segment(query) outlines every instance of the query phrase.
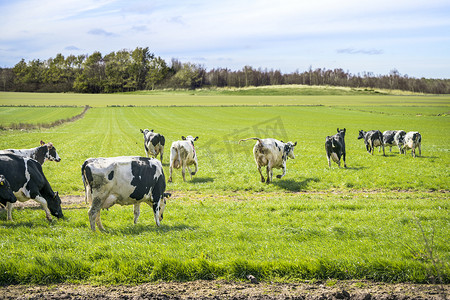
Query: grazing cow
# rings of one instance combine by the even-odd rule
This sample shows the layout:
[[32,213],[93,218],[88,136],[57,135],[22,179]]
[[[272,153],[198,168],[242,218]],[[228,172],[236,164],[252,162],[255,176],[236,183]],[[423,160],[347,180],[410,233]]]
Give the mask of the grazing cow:
[[[60,218],[64,218],[61,208],[61,200],[57,192],[55,193],[52,189],[43,172],[40,164],[35,160],[27,157],[23,157],[13,154],[0,154],[0,173],[6,177],[14,194],[19,201],[24,202],[32,199],[39,203],[45,211],[47,220],[51,221],[52,219],[51,215]],[[12,221],[12,204],[10,201],[7,205],[7,219]]]
[[100,158],[90,158],[84,162],[81,169],[86,195],[91,206],[88,213],[91,229],[95,232],[95,223],[101,231],[104,231],[100,216],[101,209],[107,209],[115,204],[126,205],[134,205],[134,222],[136,225],[140,212],[140,203],[145,202],[153,208],[156,225],[160,227],[160,222],[163,218],[163,213],[166,203],[165,198],[171,195],[165,192],[166,187],[165,178],[161,162],[155,159],[143,157],[123,156],[122,157]]
[[41,140],[40,142],[41,146],[35,148],[27,149],[12,149],[0,150],[0,154],[5,154],[10,153],[18,155],[24,157],[28,157],[33,159],[37,161],[42,165],[46,160],[58,162],[62,161],[57,153],[55,148],[52,143],[45,143]]
[[365,145],[366,145],[366,149],[369,153],[373,155],[374,149],[376,147],[380,147],[379,151],[380,153],[382,147],[383,151],[383,155],[385,155],[385,152],[382,133],[378,130],[373,130],[366,132],[360,129],[358,139],[364,139]]
[[394,137],[394,141],[397,146],[398,146],[400,154],[401,153],[403,153],[403,149],[404,138],[406,134],[407,133],[403,130],[398,130],[395,135]]
[[[172,182],[172,174],[173,168],[177,169],[182,168],[182,176],[184,181],[186,181],[185,176],[185,171],[187,166],[192,181],[192,176],[196,174],[198,170],[198,162],[194,142],[198,140],[198,136],[194,138],[190,135],[186,137],[182,136],[182,140],[173,142],[171,146],[170,159],[170,165],[169,170],[170,174],[168,182]],[[189,166],[193,164],[195,165],[195,171],[191,173]]]
[[144,137],[144,142],[145,152],[147,157],[151,157],[149,155],[156,158],[159,153],[160,155],[160,160],[162,163],[163,159],[163,154],[164,150],[165,140],[164,136],[158,133],[154,133],[152,128],[151,132],[147,129],[144,130],[140,129],[141,133],[143,133]]
[[337,134],[336,134],[332,136],[327,136],[326,139],[325,146],[328,163],[329,167],[331,167],[331,163],[330,158],[335,162],[338,164],[338,165],[340,169],[340,162],[341,156],[343,157],[344,165],[345,169],[347,167],[346,162],[345,139],[344,141],[346,129],[341,130],[337,127]]
[[11,189],[9,182],[6,179],[4,175],[0,175],[0,206],[5,207],[9,201],[11,203],[15,203],[17,200]]
[[297,144],[297,142],[294,143],[290,142],[285,143],[272,138],[262,139],[254,137],[255,138],[240,139],[239,144],[243,141],[252,140],[257,140],[257,141],[253,149],[254,158],[259,172],[261,176],[261,182],[265,182],[265,179],[261,171],[261,167],[266,166],[267,174],[267,178],[266,183],[268,184],[272,182],[273,172],[272,168],[282,168],[283,172],[282,175],[277,175],[277,178],[282,178],[286,173],[286,160],[289,158],[295,159],[294,148]]
[[404,154],[406,154],[406,150],[412,149],[412,156],[414,157],[416,156],[415,151],[416,148],[420,149],[419,150],[419,155],[421,155],[421,134],[416,131],[412,131],[407,133],[404,137],[402,149]]

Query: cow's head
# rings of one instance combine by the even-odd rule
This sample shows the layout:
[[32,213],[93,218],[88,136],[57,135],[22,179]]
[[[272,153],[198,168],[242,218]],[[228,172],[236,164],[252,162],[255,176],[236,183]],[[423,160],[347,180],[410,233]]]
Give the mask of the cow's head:
[[[171,195],[171,193],[163,193],[163,196],[160,200],[158,204],[159,208],[159,210],[155,211],[155,215],[155,219],[157,226],[160,226],[160,223],[163,219],[163,215],[166,204],[166,198],[169,198]],[[157,212],[159,213],[156,214],[156,212]]]
[[359,131],[358,139],[364,139],[366,134],[366,132],[362,130]]
[[64,218],[61,207],[61,200],[57,191],[52,195],[54,196],[49,199],[45,199],[47,200],[47,204],[51,214],[56,217],[59,218]]
[[8,203],[6,202],[15,203],[17,200],[10,187],[9,183],[4,176],[5,175],[0,175],[0,203],[4,206]]
[[45,156],[45,160],[60,162],[61,160],[61,159],[58,154],[57,155],[56,149],[52,143],[50,142],[46,144],[41,140],[40,142],[41,146],[46,146],[47,148],[46,154]]
[[287,157],[292,158],[290,159],[295,159],[294,151],[294,147],[298,144],[297,143],[296,141],[294,144],[292,142],[288,142],[285,144],[284,151]]
[[199,137],[198,136],[194,138],[190,135],[186,137],[182,136],[182,140],[190,141],[193,145],[195,140],[196,141],[197,141]]
[[344,128],[345,129],[341,129],[337,128],[337,133],[341,135],[343,137],[345,137],[346,129]]

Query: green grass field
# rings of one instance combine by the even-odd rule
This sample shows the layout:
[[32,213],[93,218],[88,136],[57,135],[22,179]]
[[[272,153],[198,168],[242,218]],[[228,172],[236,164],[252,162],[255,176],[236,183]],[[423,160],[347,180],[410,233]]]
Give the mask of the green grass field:
[[[169,200],[161,227],[155,227],[151,208],[143,205],[139,224],[133,225],[132,207],[115,206],[101,214],[108,233],[95,235],[89,230],[86,204],[64,206],[65,220],[48,224],[41,209],[13,210],[14,223],[6,222],[6,212],[0,213],[0,248],[5,255],[0,263],[0,283],[43,283],[66,282],[133,283],[158,280],[243,279],[248,273],[264,280],[345,279],[369,279],[391,282],[450,282],[450,246],[449,189],[450,144],[448,140],[450,100],[449,96],[389,95],[287,95],[264,96],[190,95],[186,93],[160,92],[160,94],[92,95],[60,94],[0,94],[0,105],[61,105],[92,105],[83,119],[49,129],[0,132],[0,148],[29,148],[37,146],[40,140],[53,142],[63,160],[59,163],[48,162],[42,167],[52,187],[63,195],[83,195],[80,166],[89,157],[129,155],[145,155],[140,128],[150,128],[165,135],[167,143],[163,164],[167,178],[170,143],[185,135],[199,136],[196,146],[199,159],[199,171],[193,180],[182,181],[180,171],[175,169],[174,182],[167,185],[174,196]],[[295,160],[287,160],[287,175],[269,185],[261,183],[252,155],[253,141],[238,144],[239,139],[253,136],[270,137],[298,142]],[[363,142],[357,139],[359,129],[419,131],[422,135],[422,156],[400,155],[395,147],[384,157],[377,150],[373,156],[366,152]],[[324,148],[325,136],[335,134],[337,127],[346,129],[347,169],[328,168]],[[143,107],[106,107],[109,105],[143,105]],[[23,112],[35,112],[35,108],[20,107]],[[30,117],[26,117],[31,122],[39,122]],[[0,115],[6,107],[0,107]]]

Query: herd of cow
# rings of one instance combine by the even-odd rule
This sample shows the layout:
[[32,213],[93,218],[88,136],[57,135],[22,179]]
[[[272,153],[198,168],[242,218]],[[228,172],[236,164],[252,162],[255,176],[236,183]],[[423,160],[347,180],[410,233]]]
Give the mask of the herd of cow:
[[[89,158],[82,165],[81,170],[86,202],[90,202],[89,219],[91,228],[94,232],[97,225],[100,230],[104,230],[101,222],[100,211],[116,204],[125,205],[134,205],[134,223],[137,222],[140,212],[140,205],[143,201],[152,207],[157,226],[160,226],[167,198],[172,195],[166,191],[166,182],[162,166],[165,141],[164,136],[147,129],[141,130],[144,136],[144,146],[147,157],[127,156],[104,158]],[[61,206],[61,200],[57,192],[53,191],[40,166],[47,160],[57,162],[61,161],[53,144],[41,142],[41,146],[30,149],[9,149],[0,151],[0,205],[7,208],[7,220],[12,220],[12,206],[18,200],[22,202],[32,199],[39,203],[45,211],[47,219],[51,221],[53,217],[64,218]],[[282,178],[286,173],[286,162],[288,158],[295,159],[294,148],[298,143],[285,142],[270,138],[262,139],[254,137],[238,141],[257,140],[253,152],[255,160],[262,182],[271,183],[274,168],[281,168],[283,172],[276,178]],[[380,132],[376,130],[366,132],[361,130],[357,139],[363,139],[368,152],[373,154],[375,147],[381,147],[385,156],[384,147],[398,146],[400,154],[410,149],[414,158],[417,147],[421,156],[421,134],[415,131],[406,133],[402,130]],[[173,168],[177,169],[182,168],[182,175],[184,182],[186,167],[191,177],[198,171],[198,161],[194,143],[199,137],[183,136],[181,140],[173,142],[170,149],[170,162],[168,182],[172,182]],[[335,135],[326,137],[325,147],[329,168],[332,160],[340,166],[341,157],[346,168],[345,129],[338,129]],[[265,179],[260,167],[266,167],[267,174]],[[193,173],[190,168],[191,164],[196,167]],[[160,160],[154,159],[160,154]]]

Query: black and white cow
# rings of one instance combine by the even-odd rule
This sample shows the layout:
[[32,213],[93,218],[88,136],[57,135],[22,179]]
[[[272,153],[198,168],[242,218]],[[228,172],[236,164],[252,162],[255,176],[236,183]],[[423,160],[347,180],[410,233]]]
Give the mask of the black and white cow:
[[[8,181],[12,190],[18,201],[24,202],[33,199],[41,205],[46,214],[46,218],[50,221],[52,220],[51,214],[52,215],[58,218],[64,218],[61,207],[61,200],[57,192],[53,192],[51,187],[43,172],[40,164],[35,160],[27,157],[23,157],[13,154],[0,154],[0,173],[4,175]],[[12,221],[12,204],[10,201],[7,205],[7,219]]]
[[419,155],[421,155],[421,135],[419,132],[415,131],[411,131],[411,132],[406,133],[406,135],[404,136],[402,148],[404,154],[406,154],[406,151],[410,149],[412,150],[412,156],[415,157],[416,155],[415,149],[418,148],[419,150]]
[[60,162],[61,160],[55,148],[52,143],[46,143],[41,140],[40,142],[41,146],[35,148],[27,149],[12,149],[0,150],[0,154],[12,153],[24,157],[28,157],[33,159],[37,161],[42,165],[46,160],[51,161]]
[[18,200],[17,199],[12,191],[9,183],[5,177],[4,175],[0,175],[0,206],[5,207],[6,207],[7,203],[14,203]]
[[341,156],[343,159],[345,168],[347,168],[346,163],[345,138],[346,129],[341,129],[337,128],[337,134],[336,134],[332,136],[327,136],[326,139],[325,146],[328,163],[329,167],[331,167],[331,162],[330,158],[338,164],[338,165],[340,169],[340,162]]
[[[277,175],[277,178],[282,178],[286,173],[286,161],[288,158],[295,159],[294,148],[297,144],[297,142],[294,143],[290,142],[285,143],[282,141],[277,140],[272,138],[262,139],[254,137],[255,138],[240,139],[239,144],[243,141],[252,140],[257,140],[257,141],[253,149],[254,158],[259,172],[261,176],[261,182],[265,182],[268,184],[272,182],[273,172],[273,168],[282,168],[283,172],[282,175]],[[261,167],[266,166],[267,175],[267,179],[266,181],[261,171]]]
[[394,146],[398,146],[400,154],[401,152],[402,154],[402,142],[403,138],[406,133],[405,131],[401,130],[389,130],[383,132],[383,142],[385,146],[385,147],[389,147],[389,151],[392,152],[392,147]]
[[378,130],[373,130],[366,132],[360,129],[358,139],[364,139],[364,142],[366,146],[366,150],[371,154],[373,155],[374,149],[376,147],[380,147],[379,151],[380,153],[382,147],[383,151],[383,155],[385,155],[385,152],[383,140],[383,134]]
[[[198,169],[198,162],[196,150],[193,142],[198,140],[198,136],[194,138],[190,135],[186,137],[182,136],[182,140],[173,142],[171,146],[170,161],[170,165],[169,170],[170,174],[168,182],[172,182],[172,176],[173,168],[177,169],[182,168],[182,176],[184,181],[186,181],[185,176],[185,171],[187,167],[189,173],[191,177],[197,173]],[[191,165],[195,165],[195,171],[192,173],[189,167]]]
[[157,155],[160,154],[160,160],[162,163],[163,159],[163,155],[164,151],[165,140],[164,136],[158,133],[154,133],[153,130],[144,129],[144,130],[140,129],[141,133],[143,133],[144,137],[144,142],[145,152],[147,157],[151,157],[149,155],[156,158]]
[[140,205],[143,201],[153,208],[156,225],[160,227],[160,222],[163,218],[163,213],[166,203],[165,198],[171,195],[165,192],[166,187],[165,178],[161,162],[155,159],[143,157],[125,156],[121,157],[101,158],[90,158],[84,162],[81,169],[86,195],[91,206],[88,213],[91,229],[95,232],[95,223],[100,230],[104,231],[100,216],[101,209],[109,208],[115,204],[126,205],[134,205],[134,222],[136,225],[140,212]]

